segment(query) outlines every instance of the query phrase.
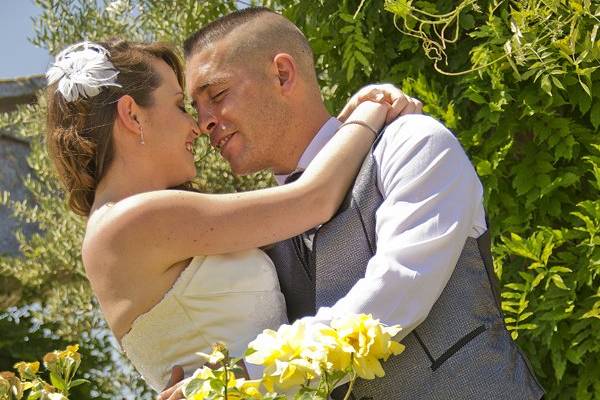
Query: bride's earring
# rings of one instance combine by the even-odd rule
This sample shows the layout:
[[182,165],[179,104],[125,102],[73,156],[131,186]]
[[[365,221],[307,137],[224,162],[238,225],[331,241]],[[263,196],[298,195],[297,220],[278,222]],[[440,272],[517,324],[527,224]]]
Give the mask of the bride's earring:
[[144,139],[143,130],[142,126],[140,124],[140,144],[144,145],[145,143]]

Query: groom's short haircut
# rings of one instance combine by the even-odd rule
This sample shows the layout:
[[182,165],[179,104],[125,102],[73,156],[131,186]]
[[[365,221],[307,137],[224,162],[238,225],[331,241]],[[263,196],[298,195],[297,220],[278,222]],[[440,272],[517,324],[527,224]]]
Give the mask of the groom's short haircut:
[[296,61],[302,74],[308,77],[316,77],[312,50],[304,34],[289,20],[277,13],[265,7],[249,7],[231,13],[211,22],[187,38],[184,43],[184,54],[186,59],[191,58],[195,53],[207,48],[235,32],[241,33],[239,37],[231,51],[232,57],[249,65],[248,60],[257,59],[257,57],[272,57],[276,54],[281,52],[290,54]]

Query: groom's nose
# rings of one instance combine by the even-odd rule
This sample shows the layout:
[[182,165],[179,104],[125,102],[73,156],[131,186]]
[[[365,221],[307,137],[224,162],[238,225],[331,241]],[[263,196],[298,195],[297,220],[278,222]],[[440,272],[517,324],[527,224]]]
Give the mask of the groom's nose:
[[212,112],[207,109],[198,111],[198,124],[202,133],[209,135],[215,127],[217,125],[218,121]]

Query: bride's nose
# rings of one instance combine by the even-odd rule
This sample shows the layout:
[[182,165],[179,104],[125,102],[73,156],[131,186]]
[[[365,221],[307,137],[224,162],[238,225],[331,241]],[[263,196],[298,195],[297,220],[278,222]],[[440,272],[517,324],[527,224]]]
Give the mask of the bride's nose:
[[197,121],[193,118],[191,118],[192,122],[191,121],[192,127],[192,131],[193,133],[196,138],[201,134],[201,130],[199,126]]

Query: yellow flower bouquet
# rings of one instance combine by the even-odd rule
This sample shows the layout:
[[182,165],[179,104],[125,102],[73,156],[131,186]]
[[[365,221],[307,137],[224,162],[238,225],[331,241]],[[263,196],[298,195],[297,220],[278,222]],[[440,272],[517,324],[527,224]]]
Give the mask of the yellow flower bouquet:
[[[381,363],[391,356],[400,354],[405,348],[392,338],[402,329],[398,326],[387,327],[371,316],[362,314],[333,320],[329,326],[323,324],[309,325],[300,320],[291,325],[282,325],[277,331],[266,330],[250,343],[244,359],[246,363],[262,366],[263,371],[261,379],[252,380],[246,379],[242,358],[230,358],[225,345],[216,344],[211,355],[199,353],[206,358],[207,364],[196,371],[184,388],[185,398],[195,400],[327,400],[334,388],[348,381],[347,399],[357,378],[368,379],[385,376]],[[78,345],[71,345],[64,349],[48,353],[42,358],[49,380],[41,377],[39,362],[20,362],[14,365],[19,375],[8,371],[0,372],[0,400],[68,400],[70,391],[75,387],[89,381],[74,378],[81,361]]]
[[349,382],[346,398],[348,398],[356,378],[369,379],[385,376],[381,363],[391,356],[400,354],[404,349],[403,345],[392,339],[401,330],[399,326],[386,327],[370,315],[361,314],[333,320],[329,326],[322,324],[309,326],[300,320],[291,325],[283,325],[276,331],[267,329],[249,344],[245,357],[245,362],[263,367],[262,379],[250,380],[235,377],[243,374],[239,359],[230,359],[224,346],[217,346],[211,355],[203,355],[214,368],[205,366],[197,371],[184,389],[186,398],[195,400],[214,399],[230,400],[235,399],[263,400],[304,399],[327,400],[333,389],[343,383]]
[[47,371],[50,383],[43,379],[40,375],[40,362],[18,362],[13,366],[18,372],[18,376],[12,372],[8,371],[0,372],[0,400],[20,400],[26,398],[30,400],[67,400],[71,389],[88,381],[84,379],[74,379],[75,374],[81,362],[78,345],[70,345],[65,349],[47,353],[43,358],[43,365]]

